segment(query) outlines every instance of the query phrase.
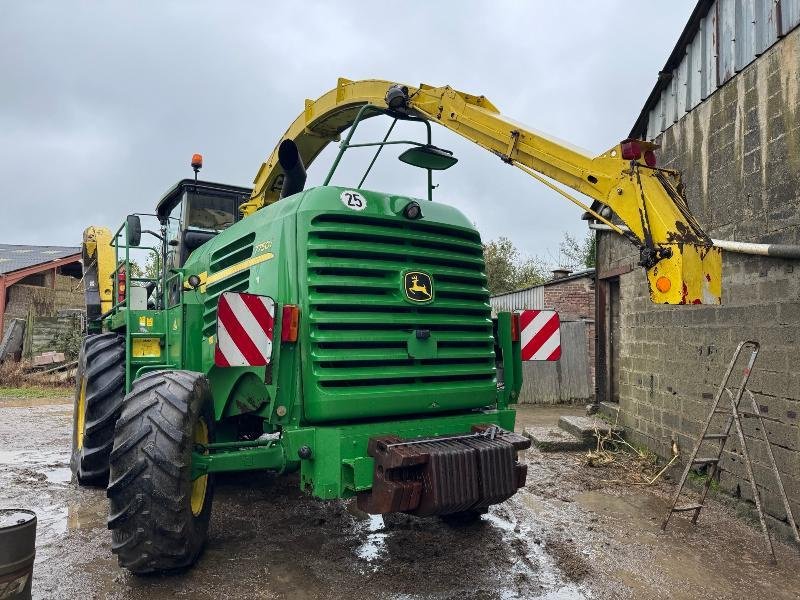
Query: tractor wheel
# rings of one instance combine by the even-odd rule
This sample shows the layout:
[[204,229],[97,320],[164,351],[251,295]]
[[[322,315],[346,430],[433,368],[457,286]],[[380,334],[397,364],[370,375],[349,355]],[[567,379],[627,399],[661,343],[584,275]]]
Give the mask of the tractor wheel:
[[146,374],[134,382],[116,426],[113,449],[110,458],[110,478],[107,492],[110,502],[108,526],[112,531],[112,552],[118,555],[119,564],[137,575],[182,568],[192,565],[198,558],[205,543],[211,511],[213,489],[211,476],[207,475],[191,481],[192,454],[195,443],[206,444],[213,439],[213,422],[210,387],[204,374],[187,371],[158,371]]
[[79,485],[105,486],[108,479],[109,457],[112,447],[115,424],[122,408],[125,380],[125,337],[115,333],[104,333],[89,336],[84,340],[79,355],[73,416],[73,430],[71,468]]

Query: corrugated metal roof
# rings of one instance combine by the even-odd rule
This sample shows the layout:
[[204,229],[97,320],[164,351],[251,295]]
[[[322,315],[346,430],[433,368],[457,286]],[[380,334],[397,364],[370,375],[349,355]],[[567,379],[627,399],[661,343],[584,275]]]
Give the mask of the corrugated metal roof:
[[752,62],[767,49],[800,24],[800,0],[699,0],[631,131],[630,137],[653,139],[671,126]]
[[500,311],[505,312],[510,312],[528,309],[544,309],[544,286],[535,286],[535,287],[490,297],[490,304],[494,314]]
[[568,276],[552,279],[538,285],[497,295],[490,298],[490,303],[494,312],[501,311],[513,311],[527,309],[544,309],[544,288],[550,285],[581,278],[588,277],[593,277],[595,269],[591,268],[584,270],[572,273]]
[[18,270],[46,263],[69,256],[81,253],[80,247],[44,246],[15,245],[7,244],[0,244],[0,274],[10,273]]

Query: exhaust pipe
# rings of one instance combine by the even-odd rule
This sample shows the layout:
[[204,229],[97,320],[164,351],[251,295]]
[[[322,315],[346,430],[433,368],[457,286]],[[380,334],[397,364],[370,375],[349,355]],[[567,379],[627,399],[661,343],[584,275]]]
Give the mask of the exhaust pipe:
[[285,139],[280,144],[278,150],[278,157],[279,163],[284,172],[284,176],[280,196],[281,199],[303,191],[307,176],[306,171],[301,158],[296,144],[293,140]]

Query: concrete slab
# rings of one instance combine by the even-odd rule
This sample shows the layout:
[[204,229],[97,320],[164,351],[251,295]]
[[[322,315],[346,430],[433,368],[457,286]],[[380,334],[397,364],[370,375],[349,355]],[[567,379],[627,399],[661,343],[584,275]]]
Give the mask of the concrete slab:
[[592,443],[596,440],[594,431],[598,431],[602,434],[607,434],[612,430],[617,433],[622,433],[622,427],[615,427],[607,422],[596,417],[584,416],[561,416],[558,423],[560,428],[585,442]]
[[552,426],[535,426],[531,427],[526,427],[523,431],[523,435],[531,440],[534,446],[544,452],[557,452],[581,450],[587,447],[586,441],[578,438],[560,428]]
[[619,411],[619,404],[615,402],[600,402],[598,406],[598,413],[604,417],[614,423],[617,420]]

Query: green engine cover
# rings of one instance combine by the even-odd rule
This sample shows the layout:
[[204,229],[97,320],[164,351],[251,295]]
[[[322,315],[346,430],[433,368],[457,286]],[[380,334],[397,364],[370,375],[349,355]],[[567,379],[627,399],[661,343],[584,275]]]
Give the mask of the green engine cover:
[[[494,404],[497,396],[491,318],[480,237],[463,214],[449,206],[420,200],[423,216],[413,221],[403,215],[411,198],[335,187],[313,188],[265,208],[239,222],[196,251],[186,263],[185,275],[198,274],[202,283],[198,290],[184,293],[187,326],[202,329],[202,346],[187,332],[184,353],[186,368],[205,371],[211,380],[217,416],[257,410],[274,421],[293,418],[295,423],[323,423],[429,414],[483,407]],[[266,368],[218,368],[213,366],[218,295],[229,290],[271,296],[278,306],[272,364]],[[286,303],[300,306],[300,335],[296,343],[280,343],[280,311]],[[266,382],[266,397],[259,397],[260,382]]]

